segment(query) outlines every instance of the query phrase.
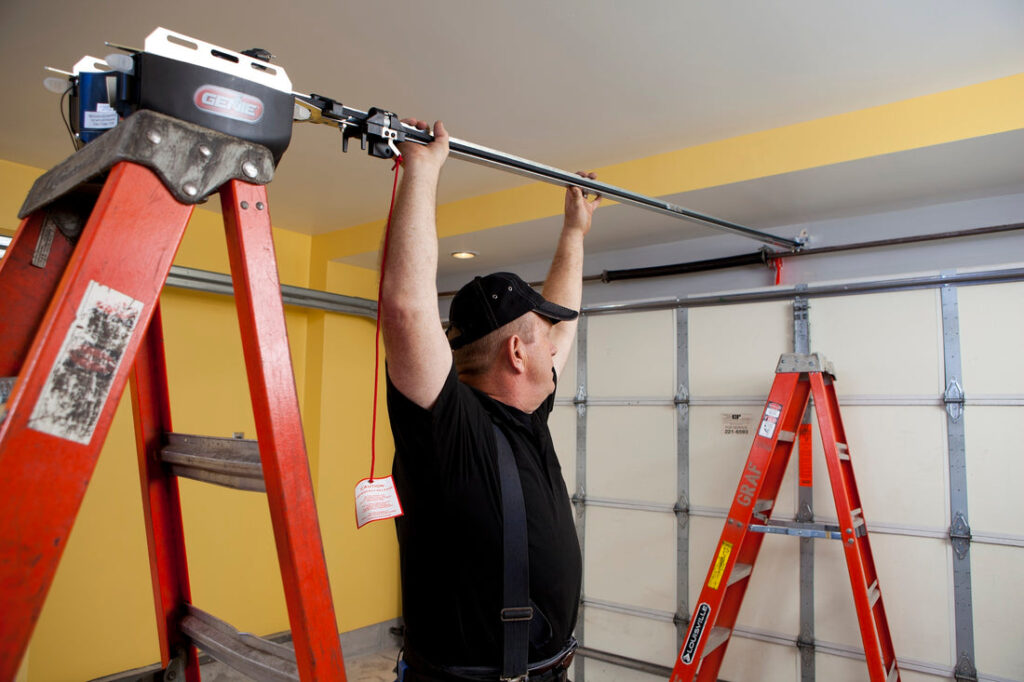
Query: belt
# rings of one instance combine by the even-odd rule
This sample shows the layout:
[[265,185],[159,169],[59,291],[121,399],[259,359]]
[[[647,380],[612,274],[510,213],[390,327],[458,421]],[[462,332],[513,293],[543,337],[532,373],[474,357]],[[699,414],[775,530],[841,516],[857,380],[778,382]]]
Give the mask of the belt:
[[574,657],[578,644],[573,637],[563,650],[548,659],[529,665],[527,675],[513,678],[502,678],[500,669],[496,667],[478,666],[438,666],[430,663],[411,650],[405,650],[403,657],[410,667],[406,674],[405,682],[500,682],[508,679],[512,682],[554,682],[564,679],[563,673],[568,669]]

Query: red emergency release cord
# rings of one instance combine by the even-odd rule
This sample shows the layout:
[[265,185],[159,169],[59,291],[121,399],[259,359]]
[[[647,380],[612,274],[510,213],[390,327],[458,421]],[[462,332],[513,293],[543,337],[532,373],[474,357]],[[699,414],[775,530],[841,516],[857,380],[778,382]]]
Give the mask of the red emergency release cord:
[[404,158],[400,155],[395,158],[395,163],[392,169],[395,175],[391,200],[385,231],[381,262],[377,301],[377,313],[375,339],[375,356],[373,386],[373,398],[371,436],[371,465],[369,479],[370,484],[374,481],[375,459],[375,443],[377,415],[379,375],[380,339],[382,302],[382,290],[386,270],[385,266],[388,253],[388,245],[392,218],[397,189],[397,185],[399,174],[398,170]]

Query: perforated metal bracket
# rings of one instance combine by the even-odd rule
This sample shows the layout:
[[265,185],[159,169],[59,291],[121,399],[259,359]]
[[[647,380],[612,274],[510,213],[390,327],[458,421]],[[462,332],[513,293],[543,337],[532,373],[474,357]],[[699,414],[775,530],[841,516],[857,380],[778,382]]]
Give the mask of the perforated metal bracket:
[[958,512],[955,516],[949,532],[949,536],[959,559],[964,559],[968,553],[972,536],[970,528],[963,514]]
[[820,372],[826,373],[834,377],[835,375],[833,364],[825,358],[825,356],[819,353],[810,353],[806,354],[794,353],[781,354],[776,370],[776,374],[787,373]]
[[965,400],[964,392],[957,378],[953,377],[949,382],[944,393],[943,400],[945,404],[947,413],[954,422],[958,422],[962,416]]
[[265,185],[271,181],[274,171],[273,155],[266,147],[152,111],[142,110],[128,117],[119,125],[101,136],[36,180],[20,210],[19,217],[23,218],[106,172],[119,162],[128,161],[144,166],[155,172],[175,198],[183,204],[197,204],[230,180],[236,179],[254,184]]

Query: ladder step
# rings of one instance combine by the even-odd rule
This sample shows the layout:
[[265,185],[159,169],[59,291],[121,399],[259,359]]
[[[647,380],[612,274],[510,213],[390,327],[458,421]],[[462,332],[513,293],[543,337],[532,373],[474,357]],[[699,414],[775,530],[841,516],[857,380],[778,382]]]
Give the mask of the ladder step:
[[254,440],[198,436],[185,434],[167,433],[167,444],[161,449],[161,461],[170,465],[171,472],[175,475],[216,484],[241,490],[266,492],[260,459],[258,442]]
[[890,668],[887,675],[886,682],[895,682],[899,677],[896,660],[894,659]]
[[239,632],[229,624],[189,604],[185,618],[181,622],[181,630],[196,646],[216,659],[253,679],[275,682],[299,681],[299,676],[294,650],[286,646],[265,640],[250,634]]
[[728,640],[731,634],[731,629],[725,627],[717,626],[712,628],[703,652],[702,658],[706,657],[715,649]]
[[868,598],[870,607],[873,607],[880,597],[880,593],[877,578],[868,589]]
[[750,576],[753,566],[752,564],[736,563],[728,580],[727,587],[742,580]]
[[779,441],[790,442],[794,441],[796,437],[796,433],[790,431],[780,430],[778,438]]
[[752,524],[748,529],[752,532],[772,534],[780,534],[808,538],[822,538],[842,540],[843,537],[838,525],[815,522],[802,522],[771,519],[763,525]]
[[849,449],[847,444],[835,442],[838,454],[838,458],[841,460],[848,461],[850,460]]

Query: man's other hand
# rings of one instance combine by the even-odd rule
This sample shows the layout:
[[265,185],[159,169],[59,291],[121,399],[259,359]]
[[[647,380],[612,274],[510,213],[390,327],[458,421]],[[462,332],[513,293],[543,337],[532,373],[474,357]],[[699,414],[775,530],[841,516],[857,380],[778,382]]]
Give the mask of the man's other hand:
[[[407,169],[427,168],[439,171],[447,158],[449,150],[449,136],[441,121],[437,121],[434,125],[433,132],[434,140],[426,145],[408,141],[398,145]],[[401,121],[422,131],[430,131],[427,122],[409,118]]]
[[[575,186],[567,187],[565,198],[565,228],[579,228],[585,236],[590,229],[593,213],[601,201],[601,195],[593,192],[584,190]],[[590,179],[596,179],[596,173],[592,172],[577,171],[578,176]]]

